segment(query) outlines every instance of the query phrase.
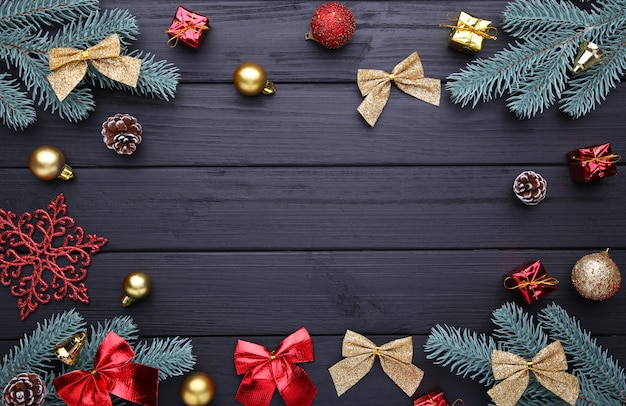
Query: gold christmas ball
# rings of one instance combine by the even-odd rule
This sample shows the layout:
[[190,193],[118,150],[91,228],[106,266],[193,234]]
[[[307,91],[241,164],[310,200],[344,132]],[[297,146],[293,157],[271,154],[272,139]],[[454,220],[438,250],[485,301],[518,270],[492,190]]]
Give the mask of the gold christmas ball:
[[572,270],[571,277],[573,285],[580,295],[588,299],[595,300],[604,300],[609,298],[619,291],[621,283],[621,276],[618,267],[608,254],[608,250],[605,251],[586,255],[578,260]]
[[123,306],[128,306],[136,300],[142,299],[150,293],[151,287],[151,280],[149,276],[142,272],[132,272],[126,276],[123,282],[123,287],[125,295],[122,299]]
[[180,387],[180,395],[183,402],[186,406],[201,406],[208,405],[213,399],[215,392],[215,386],[213,381],[207,374],[200,372],[192,372],[185,377]]
[[68,180],[74,176],[72,170],[72,168],[66,165],[64,155],[60,149],[51,145],[43,145],[34,149],[31,153],[29,159],[29,167],[34,176],[43,180],[51,180],[57,178]]
[[263,68],[258,64],[251,62],[247,62],[240,65],[235,71],[233,75],[233,82],[238,91],[244,95],[249,96],[253,96],[260,93],[267,94],[273,94],[275,90],[273,83],[267,80],[266,74]]

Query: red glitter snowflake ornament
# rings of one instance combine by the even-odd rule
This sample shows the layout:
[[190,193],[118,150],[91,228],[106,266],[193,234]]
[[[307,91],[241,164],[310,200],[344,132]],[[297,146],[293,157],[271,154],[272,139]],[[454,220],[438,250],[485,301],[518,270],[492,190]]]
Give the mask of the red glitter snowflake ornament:
[[47,210],[39,209],[32,213],[26,212],[17,217],[15,213],[0,209],[0,283],[5,286],[10,286],[11,294],[18,298],[18,306],[21,319],[25,320],[41,304],[49,303],[52,297],[59,302],[67,296],[71,299],[89,304],[86,285],[82,282],[87,275],[87,268],[91,262],[90,254],[95,254],[107,243],[108,239],[91,234],[85,234],[83,228],[75,225],[75,219],[66,215],[67,210],[63,193],[59,195],[49,203]]
[[340,48],[349,42],[355,31],[356,26],[354,16],[348,7],[335,1],[333,2],[325,3],[319,6],[312,17],[310,23],[311,30],[304,36],[307,40],[312,39],[327,48],[332,49]]

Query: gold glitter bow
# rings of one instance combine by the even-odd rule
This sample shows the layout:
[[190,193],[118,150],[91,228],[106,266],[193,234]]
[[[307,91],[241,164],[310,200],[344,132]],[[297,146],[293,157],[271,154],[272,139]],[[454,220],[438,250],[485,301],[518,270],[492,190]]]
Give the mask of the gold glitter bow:
[[381,70],[358,69],[357,82],[362,95],[366,97],[357,109],[366,121],[373,127],[389,99],[392,81],[396,83],[397,87],[404,92],[414,97],[439,107],[441,88],[440,79],[425,78],[422,64],[417,51],[412,54],[395,66],[390,74]]
[[128,56],[120,56],[120,43],[118,34],[114,34],[85,51],[72,48],[51,48],[49,55],[49,67],[51,72],[47,77],[58,98],[63,101],[85,76],[88,67],[87,60],[91,61],[94,68],[109,78],[132,87],[136,87],[141,66],[141,59]]
[[365,337],[348,329],[343,339],[342,354],[345,358],[329,368],[338,396],[340,396],[362,379],[372,368],[376,356],[380,357],[380,362],[384,372],[410,397],[415,391],[421,382],[424,372],[412,363],[413,352],[412,337],[407,337],[389,342],[379,347]]
[[529,371],[533,371],[537,381],[547,389],[561,398],[571,405],[575,405],[580,389],[579,381],[574,375],[564,372],[567,368],[567,360],[560,341],[555,341],[538,352],[530,362],[515,354],[497,350],[492,351],[492,367],[495,380],[505,379],[487,392],[497,406],[514,406],[522,396],[529,382]]

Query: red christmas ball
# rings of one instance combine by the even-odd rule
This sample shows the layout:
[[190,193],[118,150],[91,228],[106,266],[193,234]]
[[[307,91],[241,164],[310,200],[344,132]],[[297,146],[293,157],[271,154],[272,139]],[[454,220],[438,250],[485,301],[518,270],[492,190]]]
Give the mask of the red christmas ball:
[[319,6],[311,19],[310,24],[311,30],[306,34],[306,39],[312,39],[327,48],[332,49],[340,48],[349,42],[353,35],[356,27],[354,16],[347,6],[337,2],[329,2]]

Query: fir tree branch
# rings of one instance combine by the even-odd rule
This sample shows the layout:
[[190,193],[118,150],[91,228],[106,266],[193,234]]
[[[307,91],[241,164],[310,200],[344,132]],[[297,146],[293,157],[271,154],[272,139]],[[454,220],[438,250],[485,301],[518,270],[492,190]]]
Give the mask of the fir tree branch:
[[446,325],[437,325],[432,328],[424,348],[428,359],[435,359],[434,363],[449,367],[453,372],[464,377],[469,376],[472,380],[482,375],[479,382],[489,387],[494,381],[491,365],[491,353],[497,346],[494,339],[483,334],[479,335],[466,329],[453,328]]
[[549,337],[539,327],[535,327],[533,317],[529,315],[520,307],[511,302],[509,302],[493,312],[493,317],[492,321],[497,327],[494,331],[493,335],[498,339],[503,340],[502,349],[506,351],[512,352],[527,359],[531,359],[544,347],[548,344]]
[[195,363],[195,357],[192,352],[192,347],[190,339],[177,337],[164,339],[154,339],[148,344],[144,342],[140,342],[135,348],[136,356],[133,361],[138,363],[147,365],[159,369],[159,379],[162,380],[175,376],[183,375],[184,373],[192,370]]
[[597,345],[596,339],[591,338],[591,333],[581,329],[580,324],[575,318],[569,316],[562,308],[554,303],[539,312],[538,317],[540,325],[548,330],[553,338],[560,340],[566,353],[571,356],[575,375],[585,377],[581,382],[581,393],[580,398],[586,401],[591,405],[617,405],[626,403],[626,373],[612,357],[608,355],[608,351]]
[[99,8],[98,0],[13,0],[0,3],[0,26],[7,29],[19,29],[28,27],[37,28],[43,25],[49,26],[85,16]]
[[503,14],[504,20],[503,29],[515,38],[527,40],[544,40],[556,37],[569,36],[574,31],[578,31],[593,23],[593,18],[589,13],[582,10],[571,3],[540,0],[527,0],[509,3]]
[[8,74],[0,74],[0,115],[2,118],[3,124],[15,130],[22,129],[33,123],[36,119],[36,113],[33,107],[33,102],[28,98],[27,94],[20,90],[16,80],[11,78]]
[[54,368],[52,361],[56,359],[52,350],[55,344],[84,329],[84,322],[82,317],[73,309],[61,314],[55,315],[42,323],[38,323],[37,327],[30,336],[25,335],[16,346],[3,357],[2,364],[0,368],[0,387],[4,387],[17,374],[25,372],[34,372],[42,375],[45,380]]

